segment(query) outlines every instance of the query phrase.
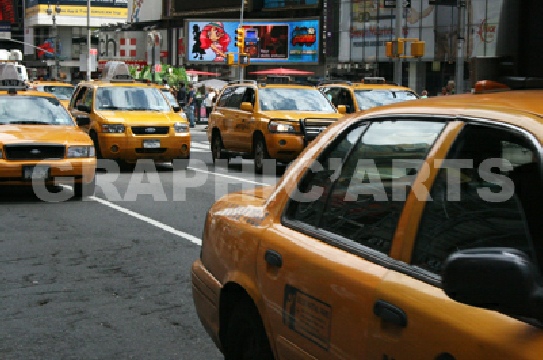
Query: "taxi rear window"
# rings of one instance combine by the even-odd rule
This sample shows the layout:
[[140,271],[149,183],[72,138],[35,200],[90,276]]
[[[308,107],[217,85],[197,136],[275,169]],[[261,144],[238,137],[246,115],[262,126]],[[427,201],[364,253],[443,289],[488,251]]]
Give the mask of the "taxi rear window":
[[76,87],[70,86],[39,86],[36,90],[48,92],[53,94],[60,100],[69,100],[75,88]]
[[56,98],[31,96],[11,96],[0,96],[0,125],[14,124],[47,125],[75,125],[70,115]]

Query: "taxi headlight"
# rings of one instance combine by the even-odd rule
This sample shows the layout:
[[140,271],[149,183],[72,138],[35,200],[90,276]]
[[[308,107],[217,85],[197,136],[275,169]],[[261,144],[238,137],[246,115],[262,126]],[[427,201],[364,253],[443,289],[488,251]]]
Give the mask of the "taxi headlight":
[[102,127],[102,132],[105,133],[124,133],[125,131],[125,126],[121,124],[103,124]]
[[269,131],[275,133],[295,133],[295,129],[293,124],[283,122],[275,121],[270,121],[268,127],[269,127]]
[[95,155],[95,151],[93,146],[71,146],[69,147],[68,148],[67,157],[70,158],[79,158],[94,157]]
[[188,123],[184,122],[176,122],[174,125],[174,129],[175,133],[182,133],[189,132],[189,128]]

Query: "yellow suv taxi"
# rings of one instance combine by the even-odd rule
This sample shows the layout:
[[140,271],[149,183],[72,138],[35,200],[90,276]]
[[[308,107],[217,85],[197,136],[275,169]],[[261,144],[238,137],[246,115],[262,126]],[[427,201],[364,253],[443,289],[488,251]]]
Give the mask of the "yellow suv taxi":
[[361,82],[354,82],[339,80],[320,83],[318,87],[333,104],[337,107],[341,105],[346,105],[346,112],[350,114],[356,112],[369,109],[373,107],[402,101],[418,99],[419,97],[412,89],[394,84],[387,83],[383,77],[367,77]]
[[200,256],[192,265],[192,286],[194,302],[200,321],[227,359],[540,359],[543,353],[543,281],[543,180],[543,90],[508,90],[488,82],[477,85],[475,93],[400,102],[348,116],[327,128],[287,170],[277,185],[232,193],[218,200],[207,213]]
[[37,80],[30,83],[30,88],[34,89],[38,91],[42,91],[51,93],[56,96],[59,101],[67,108],[71,97],[75,88],[75,86],[68,82],[57,81],[53,80],[47,81]]
[[219,159],[229,159],[236,156],[254,159],[254,172],[263,173],[264,164],[267,159],[274,159],[280,162],[288,162],[297,157],[310,141],[329,125],[344,115],[345,108],[337,109],[320,93],[316,87],[303,85],[258,83],[254,81],[247,81],[231,83],[223,88],[209,117],[207,135],[210,142],[213,162]]
[[105,65],[103,79],[96,81],[85,81],[78,84],[70,101],[68,108],[74,116],[90,118],[90,124],[86,129],[94,143],[98,158],[113,159],[126,163],[134,163],[139,159],[150,159],[163,162],[170,162],[176,159],[189,159],[191,137],[187,120],[178,114],[179,108],[170,105],[159,88],[153,84],[137,82],[131,78],[127,65],[121,62],[112,62]]
[[48,194],[52,187],[65,183],[72,185],[76,197],[90,196],[94,194],[96,161],[93,143],[87,134],[77,126],[89,125],[87,120],[81,119],[78,125],[57,98],[52,94],[27,88],[24,82],[18,80],[17,70],[10,64],[0,64],[0,185],[30,186],[39,197]]

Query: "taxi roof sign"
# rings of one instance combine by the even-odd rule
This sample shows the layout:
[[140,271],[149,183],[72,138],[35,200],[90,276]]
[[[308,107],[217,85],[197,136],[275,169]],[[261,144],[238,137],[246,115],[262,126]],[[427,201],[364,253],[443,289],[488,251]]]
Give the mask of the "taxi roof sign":
[[0,64],[0,89],[6,90],[7,89],[26,89],[26,85],[24,81],[20,80],[18,74],[15,64]]
[[125,62],[119,61],[108,61],[105,65],[103,72],[103,79],[112,81],[113,80],[117,80],[117,81],[121,80],[125,81],[129,80],[133,80],[129,70],[128,66]]

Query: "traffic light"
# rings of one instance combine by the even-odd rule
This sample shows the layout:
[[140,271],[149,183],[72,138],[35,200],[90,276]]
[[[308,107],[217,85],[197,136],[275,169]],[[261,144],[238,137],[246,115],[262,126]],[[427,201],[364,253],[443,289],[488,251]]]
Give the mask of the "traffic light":
[[235,58],[234,53],[227,53],[227,65],[234,65]]
[[388,57],[394,57],[392,45],[392,42],[386,42],[385,47],[385,55]]
[[238,52],[243,54],[244,50],[245,34],[245,30],[241,27],[240,27],[235,30],[235,46],[239,47],[238,48]]
[[411,55],[414,57],[423,57],[425,52],[425,42],[423,41],[416,41],[411,43]]

